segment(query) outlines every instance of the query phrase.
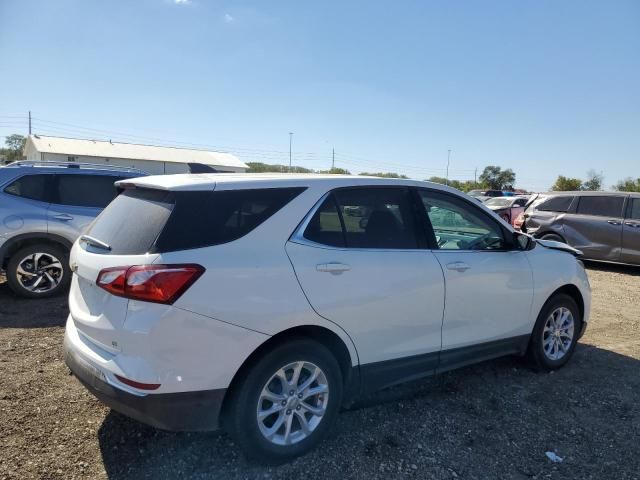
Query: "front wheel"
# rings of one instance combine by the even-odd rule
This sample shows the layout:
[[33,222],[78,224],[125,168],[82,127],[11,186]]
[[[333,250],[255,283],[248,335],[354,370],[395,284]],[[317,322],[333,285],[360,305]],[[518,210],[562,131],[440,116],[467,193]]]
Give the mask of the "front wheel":
[[553,370],[564,366],[569,360],[575,349],[582,323],[578,308],[574,299],[564,294],[558,294],[549,299],[543,307],[539,315],[533,330],[532,336],[527,353],[535,368],[545,370]]
[[556,234],[546,234],[540,237],[542,240],[546,240],[559,242],[562,243],[566,243],[564,239],[558,235]]
[[338,413],[342,400],[343,382],[340,368],[334,356],[323,346],[307,339],[297,339],[278,346],[257,360],[249,370],[246,378],[231,397],[226,425],[234,440],[251,460],[263,463],[282,463],[302,454],[315,447],[328,432]]
[[8,262],[6,274],[9,287],[19,296],[30,298],[40,298],[49,297],[64,292],[69,286],[71,275],[68,258],[68,253],[59,247],[48,244],[35,244],[23,248],[14,253]]

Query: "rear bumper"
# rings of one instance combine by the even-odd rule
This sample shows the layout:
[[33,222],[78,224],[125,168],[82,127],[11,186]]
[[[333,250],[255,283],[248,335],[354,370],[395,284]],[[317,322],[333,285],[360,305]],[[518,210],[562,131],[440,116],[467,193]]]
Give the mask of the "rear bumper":
[[174,431],[209,431],[219,429],[220,415],[226,389],[221,389],[178,393],[150,394],[142,396],[126,392],[111,385],[100,377],[96,370],[65,344],[65,362],[72,372],[85,388],[107,406],[127,416],[157,428]]

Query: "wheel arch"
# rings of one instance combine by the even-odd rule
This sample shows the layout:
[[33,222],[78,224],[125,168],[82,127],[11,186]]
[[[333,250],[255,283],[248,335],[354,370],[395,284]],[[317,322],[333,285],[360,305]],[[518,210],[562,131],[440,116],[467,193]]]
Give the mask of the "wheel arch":
[[585,311],[585,306],[584,299],[581,292],[579,288],[573,284],[566,284],[556,289],[550,296],[548,300],[559,294],[563,294],[567,295],[573,299],[576,303],[579,309],[580,317],[581,321],[584,321]]
[[546,235],[553,235],[559,237],[563,243],[567,243],[565,236],[561,233],[554,230],[546,230],[540,233],[536,232],[535,238],[537,238],[541,239]]
[[343,378],[344,388],[344,403],[348,403],[356,395],[359,388],[359,367],[353,367],[354,362],[347,346],[340,336],[326,327],[315,325],[303,325],[290,328],[274,335],[260,345],[248,356],[234,375],[224,398],[221,413],[224,420],[230,404],[243,379],[246,378],[247,371],[266,353],[277,346],[287,341],[300,338],[314,341],[324,346],[334,355],[340,367]]
[[19,250],[27,246],[38,244],[48,244],[53,246],[62,247],[65,251],[69,252],[73,244],[71,241],[64,237],[55,234],[51,234],[44,232],[35,232],[31,233],[22,234],[11,238],[0,247],[0,268],[5,269],[12,255]]

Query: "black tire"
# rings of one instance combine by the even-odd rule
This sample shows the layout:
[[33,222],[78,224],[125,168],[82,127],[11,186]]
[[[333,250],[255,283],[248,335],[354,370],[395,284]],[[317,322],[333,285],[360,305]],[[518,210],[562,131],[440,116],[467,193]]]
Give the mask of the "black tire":
[[[578,306],[573,298],[565,294],[556,294],[547,301],[541,310],[534,327],[527,352],[527,356],[533,367],[538,370],[549,371],[560,368],[566,364],[572,356],[576,346],[582,325],[582,320]],[[545,351],[544,340],[549,334],[544,331],[547,321],[552,313],[561,308],[565,308],[570,311],[573,317],[574,321],[573,333],[570,345],[562,357],[557,359],[550,358],[549,354]]]
[[[277,346],[257,359],[247,371],[245,379],[232,391],[228,406],[225,410],[225,427],[250,461],[267,464],[278,464],[283,463],[303,454],[318,445],[330,430],[337,416],[342,401],[343,387],[343,380],[340,367],[336,359],[330,351],[319,343],[303,338],[296,338]],[[315,428],[306,438],[289,445],[278,445],[268,440],[261,432],[257,415],[261,393],[268,382],[277,371],[285,366],[297,362],[308,362],[320,368],[326,379],[329,393],[324,414]],[[289,413],[300,428],[297,412],[285,408],[282,415]],[[301,376],[300,386],[305,383]]]
[[564,239],[560,236],[556,234],[550,233],[541,236],[540,239],[545,240],[555,241],[563,243],[566,243]]
[[[13,254],[9,260],[6,272],[7,282],[12,291],[19,296],[27,298],[45,298],[61,294],[67,291],[71,280],[71,271],[69,265],[69,255],[67,251],[61,247],[44,243],[26,246]],[[21,281],[18,274],[18,268],[21,262],[26,258],[35,254],[44,254],[59,260],[62,269],[46,269],[46,265],[41,264],[41,267],[49,273],[51,277],[59,279],[59,283],[51,288],[45,288],[50,282],[45,278],[45,286],[40,289],[29,290]]]

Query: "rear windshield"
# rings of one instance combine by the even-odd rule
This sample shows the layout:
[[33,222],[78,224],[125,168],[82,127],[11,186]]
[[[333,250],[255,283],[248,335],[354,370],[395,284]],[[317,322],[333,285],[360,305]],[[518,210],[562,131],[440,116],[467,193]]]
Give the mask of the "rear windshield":
[[86,234],[109,245],[112,250],[103,252],[120,255],[131,254],[135,255],[150,252],[166,252],[191,249],[227,243],[240,238],[249,233],[302,192],[305,188],[274,188],[264,189],[217,191],[190,191],[168,192],[156,190],[135,189],[127,190],[115,199],[96,220]]

